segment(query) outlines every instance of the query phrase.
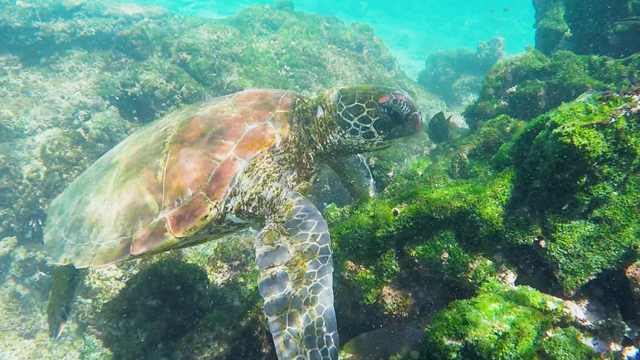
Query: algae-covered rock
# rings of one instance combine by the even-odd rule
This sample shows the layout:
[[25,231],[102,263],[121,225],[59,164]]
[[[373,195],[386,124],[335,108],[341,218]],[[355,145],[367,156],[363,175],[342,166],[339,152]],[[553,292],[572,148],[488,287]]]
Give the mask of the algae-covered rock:
[[545,54],[550,55],[557,50],[569,50],[577,54],[585,54],[604,55],[618,57],[627,57],[639,51],[640,45],[637,40],[640,35],[640,22],[637,17],[640,13],[640,6],[636,0],[614,0],[605,2],[598,0],[533,0],[536,11],[536,48]]
[[579,56],[567,51],[558,51],[550,58],[535,50],[529,49],[524,53],[507,59],[497,64],[491,69],[486,77],[479,99],[465,110],[466,120],[473,129],[479,122],[505,114],[518,119],[528,121],[562,104],[573,100],[586,91],[595,90],[610,90],[627,87],[634,84],[640,64],[640,57],[635,55],[625,59],[616,60],[607,57],[587,56]]
[[565,12],[565,20],[571,31],[569,48],[577,54],[596,54],[620,57],[629,56],[640,50],[640,45],[637,41],[640,29],[637,17],[640,15],[640,4],[634,0],[614,0],[606,2],[595,0],[564,0]]
[[[124,289],[116,296],[103,305],[99,316],[99,327],[104,345],[112,350],[115,357],[121,359],[159,358],[172,354],[177,341],[192,329],[210,308],[209,293],[209,282],[206,274],[198,265],[168,260],[158,262],[141,271],[128,280]],[[137,338],[136,346],[132,346],[131,338]]]
[[564,0],[534,0],[533,4],[535,8],[535,12],[536,24],[535,22],[536,32],[535,39],[536,49],[550,57],[562,41],[570,35],[569,29],[564,17],[565,13]]
[[505,57],[504,44],[504,38],[495,38],[489,41],[479,43],[476,51],[464,48],[435,52],[426,59],[426,67],[418,76],[418,83],[430,91],[441,96],[448,106],[452,107],[469,104],[476,98],[481,89],[484,76],[495,63]]
[[201,265],[206,272],[211,282],[209,294],[210,305],[207,314],[177,343],[177,351],[183,359],[235,359],[239,358],[262,359],[272,359],[275,351],[262,308],[262,301],[257,289],[258,269],[254,262],[253,235],[230,238],[214,246],[208,246],[185,250],[183,261]]
[[504,146],[494,160],[499,167],[507,165],[515,169],[514,194],[511,202],[538,215],[546,246],[540,252],[553,265],[565,291],[571,292],[606,270],[621,266],[628,256],[633,256],[639,245],[640,215],[637,210],[640,205],[640,180],[638,176],[640,148],[640,106],[637,87],[625,93],[590,93],[539,117],[525,127],[512,142]]
[[559,360],[582,359],[601,359],[593,348],[585,344],[587,338],[593,336],[582,327],[578,320],[572,317],[569,309],[573,304],[564,302],[560,299],[541,293],[527,286],[513,286],[491,281],[483,285],[476,297],[466,300],[455,301],[444,310],[436,315],[425,331],[420,353],[422,359],[494,359],[498,360],[517,359],[552,359]]
[[465,286],[480,283],[497,273],[495,263],[481,255],[485,250],[496,254],[495,245],[503,240],[503,252],[510,243],[504,240],[507,234],[512,235],[504,224],[505,206],[510,194],[511,174],[505,173],[485,179],[463,180],[447,180],[442,184],[424,184],[425,179],[418,178],[386,191],[382,199],[369,200],[344,209],[329,208],[326,215],[330,222],[334,243],[337,273],[343,276],[352,289],[360,290],[363,303],[374,303],[382,301],[385,287],[394,280],[414,271],[438,278],[458,282]]

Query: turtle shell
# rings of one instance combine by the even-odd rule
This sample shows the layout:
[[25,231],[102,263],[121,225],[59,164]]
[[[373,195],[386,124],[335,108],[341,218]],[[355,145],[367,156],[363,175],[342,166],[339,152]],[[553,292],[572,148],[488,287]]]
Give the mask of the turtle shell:
[[44,241],[46,249],[55,262],[60,264],[73,263],[76,267],[98,266],[113,263],[130,258],[184,246],[189,237],[208,224],[219,212],[234,178],[250,159],[283,141],[289,134],[290,126],[288,121],[294,94],[279,90],[249,90],[190,105],[138,130],[103,156],[80,176],[51,203],[45,228]]

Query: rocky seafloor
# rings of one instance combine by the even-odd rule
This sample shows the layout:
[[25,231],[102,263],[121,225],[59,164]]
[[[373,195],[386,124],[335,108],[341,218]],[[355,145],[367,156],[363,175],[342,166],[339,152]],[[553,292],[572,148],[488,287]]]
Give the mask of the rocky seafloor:
[[[66,328],[57,340],[49,340],[45,309],[54,271],[42,249],[42,231],[48,203],[97,158],[137,128],[187,103],[252,87],[284,88],[309,93],[328,87],[366,82],[403,86],[417,99],[427,119],[450,106],[469,127],[445,129],[444,141],[435,146],[425,135],[385,151],[366,155],[380,196],[341,207],[323,204],[335,251],[335,296],[341,342],[379,327],[420,329],[423,340],[404,358],[433,359],[633,359],[640,329],[640,94],[638,83],[639,56],[617,41],[633,30],[640,11],[635,1],[614,1],[618,13],[602,12],[596,5],[579,7],[574,0],[538,1],[536,46],[517,56],[504,58],[499,39],[479,46],[478,51],[460,50],[431,55],[418,81],[408,78],[371,27],[362,24],[346,25],[335,18],[296,12],[292,2],[280,1],[272,6],[254,6],[226,19],[184,18],[154,6],[74,0],[29,2],[0,0],[0,357],[10,359],[276,359],[257,288],[250,233],[217,242],[83,272]],[[315,192],[316,201],[332,203],[325,188]],[[585,47],[582,38],[604,39],[601,46]],[[575,17],[600,25],[584,30]]]

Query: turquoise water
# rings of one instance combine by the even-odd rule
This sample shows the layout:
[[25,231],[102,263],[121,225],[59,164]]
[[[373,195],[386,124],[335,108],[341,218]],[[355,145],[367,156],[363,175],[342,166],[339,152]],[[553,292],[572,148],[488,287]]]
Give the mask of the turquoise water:
[[[462,47],[475,49],[479,41],[485,41],[497,36],[505,38],[505,50],[509,56],[524,51],[525,47],[534,44],[534,9],[531,1],[498,0],[486,1],[475,1],[459,0],[441,1],[437,0],[392,2],[371,0],[332,0],[328,1],[316,0],[296,0],[295,5],[296,10],[335,16],[348,23],[357,22],[372,25],[376,30],[377,36],[381,37],[403,66],[408,75],[415,78],[420,70],[424,69],[424,61],[429,54],[436,51]],[[159,0],[151,3],[168,8],[181,14],[208,17],[221,17],[233,15],[242,9],[254,4],[271,5],[274,1],[201,1]]]

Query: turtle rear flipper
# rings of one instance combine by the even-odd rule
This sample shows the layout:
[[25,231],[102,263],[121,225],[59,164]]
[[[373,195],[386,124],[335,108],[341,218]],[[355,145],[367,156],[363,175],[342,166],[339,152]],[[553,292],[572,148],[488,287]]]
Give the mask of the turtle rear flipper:
[[70,311],[70,306],[75,296],[75,292],[80,282],[81,278],[80,270],[76,269],[73,265],[64,265],[55,270],[53,286],[51,290],[47,306],[47,318],[49,329],[49,334],[52,339],[58,338],[65,327]]
[[319,359],[328,360],[338,360],[338,340],[337,325],[333,301],[332,277],[333,267],[328,227],[317,208],[308,200],[297,193],[291,193],[291,204],[283,223],[270,222],[258,235],[256,243],[256,261],[260,270],[259,291],[264,300],[264,310],[269,319],[269,323],[279,360]]

